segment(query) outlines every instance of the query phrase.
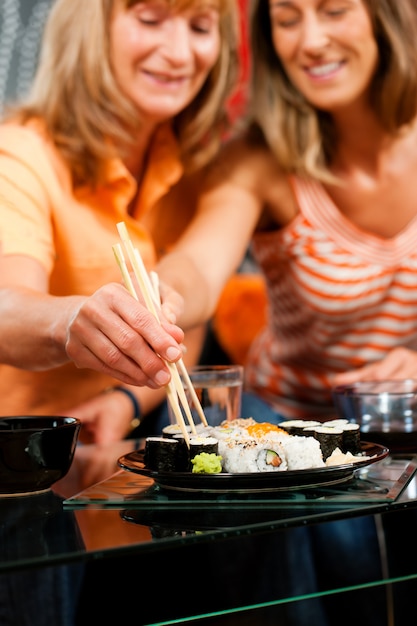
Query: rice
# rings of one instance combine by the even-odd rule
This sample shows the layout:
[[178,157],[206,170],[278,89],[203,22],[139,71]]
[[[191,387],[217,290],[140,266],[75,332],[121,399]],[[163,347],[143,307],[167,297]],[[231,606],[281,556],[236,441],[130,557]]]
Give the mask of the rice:
[[287,460],[288,470],[310,469],[315,468],[325,467],[325,465],[319,441],[312,437],[306,436],[291,435],[293,436],[283,437],[281,441]]
[[[217,439],[219,444],[218,453],[222,458],[223,471],[229,473],[245,473],[311,469],[326,467],[322,448],[319,440],[312,436],[290,434],[282,428],[282,424],[276,426],[266,423],[258,423],[250,418],[223,423],[219,426],[206,429],[206,434]],[[298,427],[301,420],[294,420]],[[314,422],[303,422],[310,425]]]
[[287,470],[287,465],[283,449],[278,442],[259,442],[253,439],[237,440],[231,439],[227,441],[225,440],[219,440],[219,453],[223,460],[223,471],[230,473],[244,473],[282,471]]

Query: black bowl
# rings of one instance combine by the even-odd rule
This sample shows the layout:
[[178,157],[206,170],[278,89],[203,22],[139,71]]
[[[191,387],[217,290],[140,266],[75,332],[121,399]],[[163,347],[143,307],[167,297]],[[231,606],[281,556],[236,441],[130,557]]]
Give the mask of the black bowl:
[[81,421],[73,417],[53,416],[6,416],[0,418],[0,495],[18,495],[38,493],[47,490],[57,481],[66,475],[72,463],[81,425]]
[[362,439],[387,446],[392,452],[417,452],[417,380],[406,379],[400,380],[364,381],[336,387],[332,390],[333,400],[339,416],[360,424]]

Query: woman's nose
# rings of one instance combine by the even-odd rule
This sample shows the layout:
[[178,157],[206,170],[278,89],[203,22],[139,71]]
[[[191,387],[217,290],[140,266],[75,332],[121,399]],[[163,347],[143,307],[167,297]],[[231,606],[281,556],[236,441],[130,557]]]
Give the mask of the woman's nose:
[[164,44],[167,56],[169,56],[172,63],[183,63],[188,60],[191,54],[191,46],[189,29],[188,24],[186,21],[180,18],[174,18],[170,23],[164,34],[166,38]]
[[316,14],[306,16],[303,23],[302,34],[302,48],[308,52],[315,52],[319,51],[328,44],[330,36],[329,25],[323,22]]

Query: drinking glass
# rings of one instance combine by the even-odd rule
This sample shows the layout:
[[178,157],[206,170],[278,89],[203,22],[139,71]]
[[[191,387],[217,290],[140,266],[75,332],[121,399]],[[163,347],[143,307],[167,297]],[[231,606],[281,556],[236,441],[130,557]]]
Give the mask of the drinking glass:
[[[242,391],[243,385],[243,365],[201,365],[191,368],[188,373],[209,425],[216,426],[225,421],[229,421],[239,418],[241,414]],[[201,419],[196,409],[190,393],[184,383],[185,392],[195,424],[201,423]],[[175,423],[175,417],[169,405],[169,414],[171,423]]]

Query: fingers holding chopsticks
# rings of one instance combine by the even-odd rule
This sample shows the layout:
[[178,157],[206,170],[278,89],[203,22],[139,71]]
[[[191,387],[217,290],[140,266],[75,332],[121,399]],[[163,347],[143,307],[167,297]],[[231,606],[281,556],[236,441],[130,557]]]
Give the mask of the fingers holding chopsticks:
[[[145,305],[159,323],[161,314],[161,295],[159,278],[156,272],[152,271],[148,273],[139,251],[130,240],[126,226],[124,222],[118,222],[117,228],[131,266],[138,287],[138,291],[133,284],[122,245],[118,243],[113,246],[114,255],[122,275],[125,286],[134,299],[139,300],[139,295],[143,298]],[[197,434],[193,418],[178,370],[176,365],[184,365],[180,359],[177,364],[170,362],[166,363],[172,376],[170,383],[165,386],[169,403],[175,415],[176,421],[180,427],[186,443],[189,447],[190,441],[181,407],[186,413],[188,421],[193,433]],[[200,406],[202,422],[208,424]],[[191,380],[188,378],[187,384],[192,388]],[[199,405],[199,401],[194,391],[194,397]],[[185,366],[183,366],[183,372],[187,374]]]
[[142,304],[134,299],[124,287],[115,283],[104,286],[83,303],[69,324],[66,345],[67,356],[80,368],[90,368],[100,371],[128,384],[157,388],[167,384],[171,378],[169,368],[164,361],[175,362],[182,357],[181,344],[184,338],[184,332],[178,327],[165,321],[161,322]]

